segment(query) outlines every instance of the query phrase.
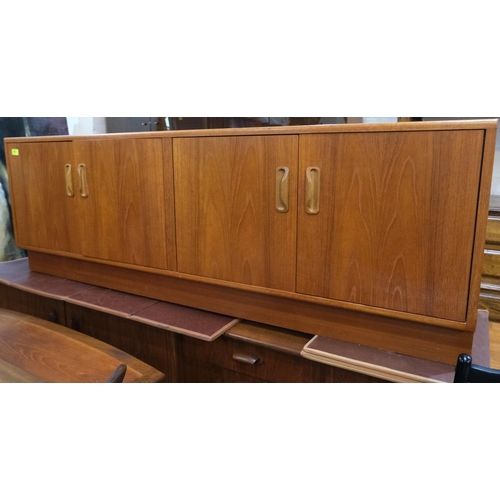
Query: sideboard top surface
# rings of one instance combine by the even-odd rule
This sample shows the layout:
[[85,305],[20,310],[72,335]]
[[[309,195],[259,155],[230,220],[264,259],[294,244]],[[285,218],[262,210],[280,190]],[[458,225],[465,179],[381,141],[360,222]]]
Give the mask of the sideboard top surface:
[[164,138],[239,136],[264,135],[283,135],[308,134],[373,132],[406,131],[464,130],[474,130],[491,128],[496,129],[498,125],[498,119],[489,119],[485,120],[460,120],[417,122],[401,122],[353,124],[319,125],[272,127],[260,127],[186,130],[151,132],[125,133],[118,133],[72,136],[59,136],[19,137],[5,138],[4,143],[19,142],[70,141],[81,141],[101,139]]

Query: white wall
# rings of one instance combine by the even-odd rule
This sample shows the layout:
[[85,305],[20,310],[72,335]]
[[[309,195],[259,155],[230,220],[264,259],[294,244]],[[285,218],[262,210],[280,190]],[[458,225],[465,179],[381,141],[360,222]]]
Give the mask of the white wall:
[[362,119],[363,123],[376,123],[393,122],[397,122],[398,118],[396,117],[363,117]]
[[68,129],[69,135],[86,135],[101,134],[106,133],[106,126],[104,117],[67,117]]
[[492,183],[491,194],[496,196],[500,196],[500,134],[497,134],[497,139],[495,152],[494,167],[493,172]]

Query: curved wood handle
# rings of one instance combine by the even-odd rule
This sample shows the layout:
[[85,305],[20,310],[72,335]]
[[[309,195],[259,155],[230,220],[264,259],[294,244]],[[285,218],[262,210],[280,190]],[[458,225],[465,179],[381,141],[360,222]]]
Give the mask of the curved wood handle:
[[311,215],[319,214],[320,190],[320,169],[316,167],[309,167],[306,171],[306,187],[305,212]]
[[276,169],[276,210],[281,213],[286,213],[289,209],[289,171],[288,167],[280,167]]
[[89,196],[86,169],[86,165],[84,164],[79,164],[78,167],[78,172],[80,180],[80,191],[81,197],[86,198]]
[[233,360],[246,364],[253,365],[259,365],[263,363],[262,359],[257,357],[245,354],[235,353],[232,355]]
[[74,195],[73,185],[72,174],[72,168],[71,164],[66,164],[65,167],[65,175],[66,193],[68,197],[73,197]]

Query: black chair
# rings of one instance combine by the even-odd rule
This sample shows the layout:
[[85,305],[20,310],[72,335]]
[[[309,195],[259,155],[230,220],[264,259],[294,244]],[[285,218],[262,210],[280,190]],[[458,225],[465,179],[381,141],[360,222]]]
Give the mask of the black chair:
[[126,373],[127,367],[125,364],[120,364],[106,381],[108,383],[122,383]]
[[470,355],[466,354],[460,354],[458,357],[455,372],[454,383],[500,383],[500,370],[488,368],[472,364],[472,359]]

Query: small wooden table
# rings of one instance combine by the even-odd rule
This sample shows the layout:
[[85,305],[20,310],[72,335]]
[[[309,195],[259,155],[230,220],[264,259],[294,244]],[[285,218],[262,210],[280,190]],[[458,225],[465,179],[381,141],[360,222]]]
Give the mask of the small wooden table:
[[164,374],[121,350],[88,336],[59,325],[27,315],[2,309],[0,309],[0,382],[105,382],[119,365],[123,363],[127,365],[127,371],[123,382],[158,382],[164,379]]

